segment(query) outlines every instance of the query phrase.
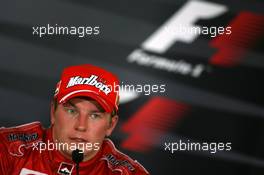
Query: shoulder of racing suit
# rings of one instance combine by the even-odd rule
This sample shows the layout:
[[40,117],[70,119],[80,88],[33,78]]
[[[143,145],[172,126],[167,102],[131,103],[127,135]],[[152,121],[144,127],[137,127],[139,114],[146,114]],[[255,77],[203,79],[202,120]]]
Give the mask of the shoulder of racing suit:
[[24,148],[28,148],[33,146],[35,143],[42,142],[44,131],[44,127],[43,129],[40,122],[33,122],[31,123],[30,123],[18,126],[5,128],[6,127],[1,127],[0,130],[0,143],[3,148],[6,152],[5,154],[17,157],[16,156],[20,157],[24,155]]
[[106,160],[109,168],[113,171],[117,171],[121,172],[122,175],[149,175],[149,173],[138,161],[134,160],[127,155],[118,150],[110,139],[105,139],[104,142],[105,146],[103,156],[101,159]]

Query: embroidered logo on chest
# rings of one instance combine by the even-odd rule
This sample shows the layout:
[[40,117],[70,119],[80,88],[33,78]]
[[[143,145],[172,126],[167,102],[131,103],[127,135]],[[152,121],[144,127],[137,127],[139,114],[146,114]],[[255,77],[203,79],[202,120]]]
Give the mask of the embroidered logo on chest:
[[67,163],[63,162],[62,161],[58,170],[58,174],[65,175],[71,175],[72,171],[74,167],[74,165],[72,164]]

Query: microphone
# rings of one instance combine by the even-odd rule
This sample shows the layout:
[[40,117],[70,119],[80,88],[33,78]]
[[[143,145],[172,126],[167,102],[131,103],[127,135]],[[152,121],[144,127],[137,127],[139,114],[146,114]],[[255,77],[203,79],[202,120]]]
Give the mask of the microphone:
[[77,149],[73,151],[72,154],[72,159],[76,164],[76,174],[79,175],[79,163],[82,162],[82,161],[84,157],[83,152],[78,149]]

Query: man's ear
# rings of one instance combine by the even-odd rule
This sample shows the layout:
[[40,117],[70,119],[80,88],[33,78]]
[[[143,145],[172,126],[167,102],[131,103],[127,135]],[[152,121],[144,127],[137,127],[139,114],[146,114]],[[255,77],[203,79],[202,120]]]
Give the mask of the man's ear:
[[111,117],[109,127],[106,132],[106,136],[110,136],[116,126],[118,122],[118,117],[119,119],[118,115],[113,116]]
[[55,109],[54,105],[55,105],[53,101],[51,101],[50,108],[50,115],[51,125],[53,125],[55,121]]

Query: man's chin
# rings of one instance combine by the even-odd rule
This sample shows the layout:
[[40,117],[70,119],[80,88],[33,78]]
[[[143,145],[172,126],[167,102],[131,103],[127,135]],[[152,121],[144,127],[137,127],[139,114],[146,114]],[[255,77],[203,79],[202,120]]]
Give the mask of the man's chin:
[[95,156],[98,151],[94,151],[93,149],[93,151],[89,150],[90,151],[84,151],[84,160],[82,161],[87,161],[91,159]]

